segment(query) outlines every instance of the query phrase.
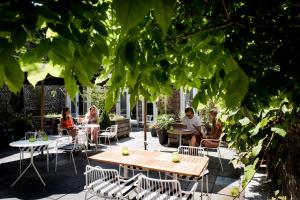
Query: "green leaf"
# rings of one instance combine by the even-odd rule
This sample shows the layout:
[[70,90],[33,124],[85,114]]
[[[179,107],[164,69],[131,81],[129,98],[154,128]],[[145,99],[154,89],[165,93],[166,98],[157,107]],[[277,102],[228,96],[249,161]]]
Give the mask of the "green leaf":
[[231,69],[227,75],[226,74],[228,81],[227,91],[224,98],[225,100],[226,106],[229,108],[235,108],[240,105],[241,102],[244,98],[247,93],[248,89],[249,80],[245,73],[241,70],[235,61],[232,58],[228,59],[225,65],[225,70]]
[[28,72],[27,79],[30,83],[34,86],[40,81],[44,79],[46,78],[44,77],[46,77],[48,73],[46,69],[44,68],[46,68],[46,64],[40,63],[33,63],[30,65],[34,65],[37,70],[32,70]]
[[100,34],[104,36],[108,36],[108,34],[104,24],[100,21],[96,21],[95,23],[94,21],[94,27],[96,31]]
[[12,33],[11,38],[14,44],[17,48],[19,48],[23,46],[26,40],[27,36],[27,34],[22,26],[18,26]]
[[121,25],[123,33],[127,33],[131,28],[135,27],[138,23],[142,21],[147,13],[152,7],[152,0],[146,0],[148,1],[140,0],[114,0],[113,3],[113,7],[115,8],[116,12],[117,18]]
[[167,34],[169,27],[171,23],[171,20],[174,15],[174,9],[176,1],[174,0],[161,0],[157,1],[154,1],[154,15],[156,19],[156,20],[163,32],[163,38],[165,38]]
[[66,38],[66,39],[73,40],[74,40],[74,39],[73,35],[69,29],[69,28],[62,24],[58,24],[60,23],[56,24],[55,26],[53,25],[48,26],[54,31],[58,33],[60,35]]
[[111,90],[110,89],[107,93],[107,94],[105,102],[105,109],[108,113],[109,112],[111,108],[112,108],[115,103],[116,98],[115,94],[116,93]]
[[244,118],[239,120],[239,122],[240,122],[242,126],[244,126],[248,125],[251,121],[250,122],[249,118],[245,117]]
[[71,66],[66,66],[66,69],[64,73],[64,81],[66,90],[69,95],[71,99],[74,99],[78,90],[77,85],[77,83],[73,75]]
[[19,91],[22,88],[24,80],[24,74],[21,70],[19,64],[14,58],[7,54],[4,54],[7,56],[1,56],[1,62],[0,67],[4,69],[2,73],[2,77],[4,74],[4,80],[10,90],[15,93]]
[[256,125],[255,128],[254,128],[249,131],[251,134],[251,136],[253,136],[257,135],[258,131],[259,133],[260,126],[258,125]]
[[281,136],[281,137],[285,137],[287,133],[283,128],[281,125],[275,125],[275,126],[271,128],[271,131]]
[[132,41],[130,41],[126,43],[125,48],[125,56],[127,61],[131,66],[135,66],[138,59],[137,56],[136,50],[136,46],[134,42]]
[[251,154],[252,158],[253,157],[259,156],[258,155],[260,152],[261,151],[264,139],[264,138],[260,140],[259,139],[258,145],[253,148]]

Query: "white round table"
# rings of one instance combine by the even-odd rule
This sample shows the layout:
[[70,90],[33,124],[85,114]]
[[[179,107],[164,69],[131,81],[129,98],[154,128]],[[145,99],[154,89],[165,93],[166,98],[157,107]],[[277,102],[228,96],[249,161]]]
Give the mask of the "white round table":
[[[85,129],[90,129],[99,128],[100,130],[100,125],[98,124],[85,124],[81,125],[77,125],[77,128],[82,130]],[[83,131],[85,132],[88,139],[88,143],[91,143],[91,140],[89,136],[91,130],[87,131]],[[98,137],[96,140],[96,144],[95,145],[97,151],[98,145]]]
[[101,126],[98,124],[86,124],[82,125],[77,125],[77,128],[81,129],[82,128],[98,128]]
[[[17,182],[24,174],[29,168],[31,166],[33,167],[36,173],[43,184],[44,186],[46,185],[39,173],[35,165],[34,166],[33,153],[35,148],[41,146],[47,146],[51,143],[55,141],[53,140],[44,141],[40,140],[36,140],[35,142],[29,142],[29,140],[21,140],[19,141],[11,142],[9,145],[13,147],[24,148],[30,148],[30,154],[31,158],[30,159],[30,163],[26,168],[19,176],[11,186],[12,188]],[[48,158],[48,147],[47,149],[47,160]],[[20,159],[21,161],[21,158]],[[48,160],[47,161],[48,163]]]

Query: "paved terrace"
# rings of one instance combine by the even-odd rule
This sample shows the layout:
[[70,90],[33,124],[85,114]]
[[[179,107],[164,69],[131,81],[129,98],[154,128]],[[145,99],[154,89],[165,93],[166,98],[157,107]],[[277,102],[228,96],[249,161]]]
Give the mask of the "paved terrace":
[[[83,174],[85,169],[86,161],[84,154],[79,152],[75,155],[78,175],[76,175],[69,155],[65,154],[60,155],[57,172],[54,171],[55,163],[55,157],[54,150],[50,151],[50,171],[46,172],[46,160],[36,158],[35,163],[46,184],[46,187],[44,187],[34,172],[32,166],[13,188],[9,188],[19,174],[19,152],[18,148],[10,148],[7,150],[1,150],[0,155],[0,199],[44,199],[51,200],[58,199],[62,200],[73,199],[84,199],[85,190],[84,192],[85,178]],[[224,200],[229,199],[235,199],[230,195],[232,187],[239,187],[240,181],[239,182],[240,174],[239,170],[234,169],[230,161],[235,155],[233,151],[222,146],[221,151],[224,170],[222,173],[217,156],[217,152],[209,152],[209,157],[210,159],[208,168],[210,172],[209,175],[209,191],[211,199],[220,199]],[[143,144],[143,131],[139,132],[131,132],[130,137],[121,139],[117,142],[112,143],[112,148],[117,148],[121,145],[137,148],[144,149]],[[171,152],[176,151],[176,147],[169,147],[160,145],[157,137],[151,137],[150,133],[148,133],[148,150]],[[113,168],[118,169],[118,167],[113,165],[97,162],[91,160],[90,164],[94,166],[98,165],[104,168]],[[200,194],[200,183],[197,188],[196,199],[201,199]],[[93,150],[88,150],[88,156],[99,153]],[[182,188],[189,188],[190,183],[182,183]],[[157,173],[150,173],[150,176],[154,177],[158,177]],[[106,151],[107,147],[102,147],[99,151]],[[92,197],[91,200],[100,199],[97,197]],[[207,199],[205,195],[202,199]]]

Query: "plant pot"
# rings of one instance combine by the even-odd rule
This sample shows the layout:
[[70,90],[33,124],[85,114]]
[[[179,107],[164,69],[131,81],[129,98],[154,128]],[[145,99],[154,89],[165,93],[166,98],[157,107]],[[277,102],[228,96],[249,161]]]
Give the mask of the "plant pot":
[[157,133],[155,128],[151,128],[150,133],[151,131],[151,136],[153,137],[157,137]]
[[159,140],[159,143],[162,145],[164,145],[168,143],[168,133],[164,130],[159,129],[159,132],[158,129],[156,129]]

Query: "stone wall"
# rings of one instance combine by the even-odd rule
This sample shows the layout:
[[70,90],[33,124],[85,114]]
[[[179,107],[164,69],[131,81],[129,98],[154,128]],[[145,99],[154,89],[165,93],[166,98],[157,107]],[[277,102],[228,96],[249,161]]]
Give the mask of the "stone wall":
[[[65,104],[65,97],[63,93],[60,88],[63,86],[57,85],[45,85],[44,88],[44,112],[45,114],[54,113],[61,113],[61,111]],[[25,85],[23,86],[24,96],[24,101],[25,113],[28,114],[36,115],[40,115],[41,105],[41,86],[38,86],[34,87],[30,85]]]

